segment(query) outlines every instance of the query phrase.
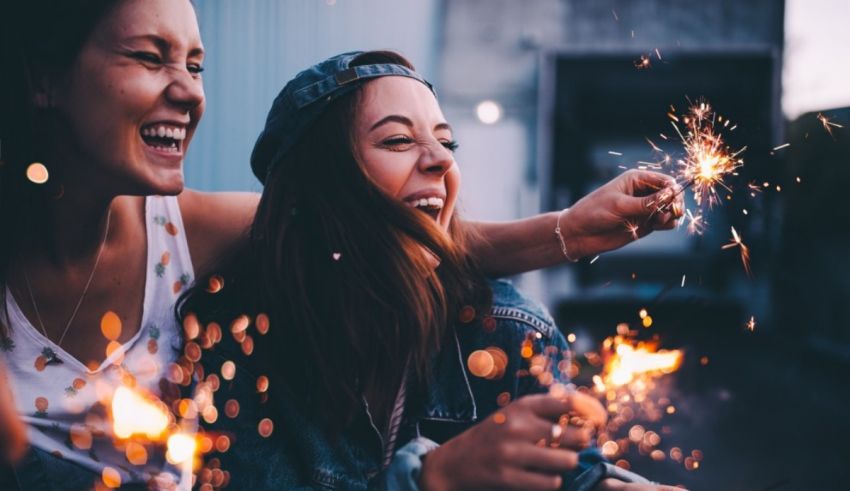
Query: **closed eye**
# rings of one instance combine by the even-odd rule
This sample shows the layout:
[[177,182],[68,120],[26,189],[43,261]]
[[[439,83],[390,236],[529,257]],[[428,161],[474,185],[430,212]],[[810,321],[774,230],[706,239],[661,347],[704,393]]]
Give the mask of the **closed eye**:
[[130,56],[135,59],[148,63],[157,64],[161,64],[162,60],[159,56],[153,53],[149,52],[133,52]]
[[451,140],[449,141],[441,141],[441,144],[447,149],[452,152],[455,152],[459,146],[458,142],[455,140]]
[[381,144],[384,147],[390,150],[399,151],[403,150],[403,146],[412,144],[415,141],[411,138],[406,136],[395,136],[382,141]]

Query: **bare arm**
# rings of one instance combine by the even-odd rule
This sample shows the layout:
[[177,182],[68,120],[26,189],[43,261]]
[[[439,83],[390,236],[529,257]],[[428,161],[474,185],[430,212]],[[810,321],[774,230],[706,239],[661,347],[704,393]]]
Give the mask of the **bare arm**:
[[260,196],[256,193],[238,192],[204,193],[186,189],[179,197],[181,212],[186,230],[190,252],[197,276],[209,273],[231,254],[247,242],[249,229],[255,215]]
[[[560,214],[561,234],[569,257],[575,260],[619,248],[656,230],[672,229],[684,211],[683,199],[672,177],[650,171],[628,171],[590,193],[565,212],[551,212],[516,221],[500,223],[470,222],[469,226],[473,229],[470,242],[471,252],[478,260],[486,274],[493,276],[510,275],[559,264],[567,261],[560,242],[554,232]],[[664,203],[670,203],[669,208],[659,211]]]

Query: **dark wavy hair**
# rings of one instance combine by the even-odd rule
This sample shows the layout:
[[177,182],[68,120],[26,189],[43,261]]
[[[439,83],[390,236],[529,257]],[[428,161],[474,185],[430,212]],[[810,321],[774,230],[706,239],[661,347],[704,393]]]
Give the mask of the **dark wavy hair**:
[[[59,192],[50,181],[45,185],[35,185],[25,177],[27,164],[36,161],[43,161],[48,148],[50,126],[47,111],[38,109],[33,102],[36,91],[44,82],[54,82],[66,72],[77,58],[83,46],[99,23],[121,0],[28,0],[24,1],[3,1],[0,7],[0,223],[5,232],[0,244],[0,283],[5,283],[10,261],[18,246],[17,241],[31,216],[36,216],[52,196]],[[8,335],[8,319],[4,316],[0,321],[0,336]],[[5,290],[0,289],[0,301],[5,301]]]
[[[206,292],[204,279],[185,297],[179,311],[196,313],[204,321],[219,320],[245,313],[267,313],[272,323],[267,339],[258,344],[258,355],[275,384],[282,384],[298,405],[318,416],[326,429],[340,429],[354,418],[364,395],[378,415],[390,410],[406,366],[417,381],[426,383],[431,360],[446,339],[463,305],[474,305],[479,313],[489,305],[491,295],[488,285],[465,250],[464,227],[458,218],[453,219],[447,235],[429,218],[379,189],[353,154],[353,120],[362,93],[356,91],[333,102],[269,176],[251,231],[250,245],[226,268],[224,291],[214,295]],[[394,52],[372,52],[361,55],[352,64],[394,63],[413,68],[407,60]],[[431,253],[441,262],[435,271]]]

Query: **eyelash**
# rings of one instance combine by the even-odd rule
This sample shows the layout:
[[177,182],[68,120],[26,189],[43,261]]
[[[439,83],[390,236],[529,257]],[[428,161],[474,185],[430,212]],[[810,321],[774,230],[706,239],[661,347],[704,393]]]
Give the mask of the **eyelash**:
[[[382,145],[391,150],[393,150],[392,147],[400,145],[409,144],[413,143],[412,139],[408,137],[396,137],[384,141]],[[455,140],[451,140],[449,141],[441,141],[440,143],[447,149],[452,152],[455,152],[459,146],[458,142]]]
[[[134,52],[131,56],[139,60],[147,63],[158,64],[162,64],[160,57],[153,53],[147,52]],[[187,67],[188,71],[194,75],[200,75],[204,71],[204,67],[199,64],[188,64]]]

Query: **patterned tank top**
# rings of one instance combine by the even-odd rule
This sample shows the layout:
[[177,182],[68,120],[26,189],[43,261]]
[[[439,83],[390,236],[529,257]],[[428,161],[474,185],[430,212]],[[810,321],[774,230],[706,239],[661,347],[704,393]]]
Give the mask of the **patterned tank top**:
[[23,421],[28,424],[30,442],[35,447],[90,470],[108,481],[124,484],[145,483],[156,477],[158,482],[172,473],[175,481],[180,481],[180,472],[166,462],[163,445],[119,439],[113,433],[109,403],[115,390],[131,376],[136,389],[160,396],[160,383],[169,365],[177,359],[182,342],[181,329],[174,316],[175,301],[192,280],[194,274],[177,198],[150,196],[144,200],[147,237],[147,263],[141,327],[134,337],[122,345],[116,346],[99,366],[86,366],[46,337],[26,319],[7,286],[5,296],[11,336],[0,343],[0,356],[5,358],[18,411]]

